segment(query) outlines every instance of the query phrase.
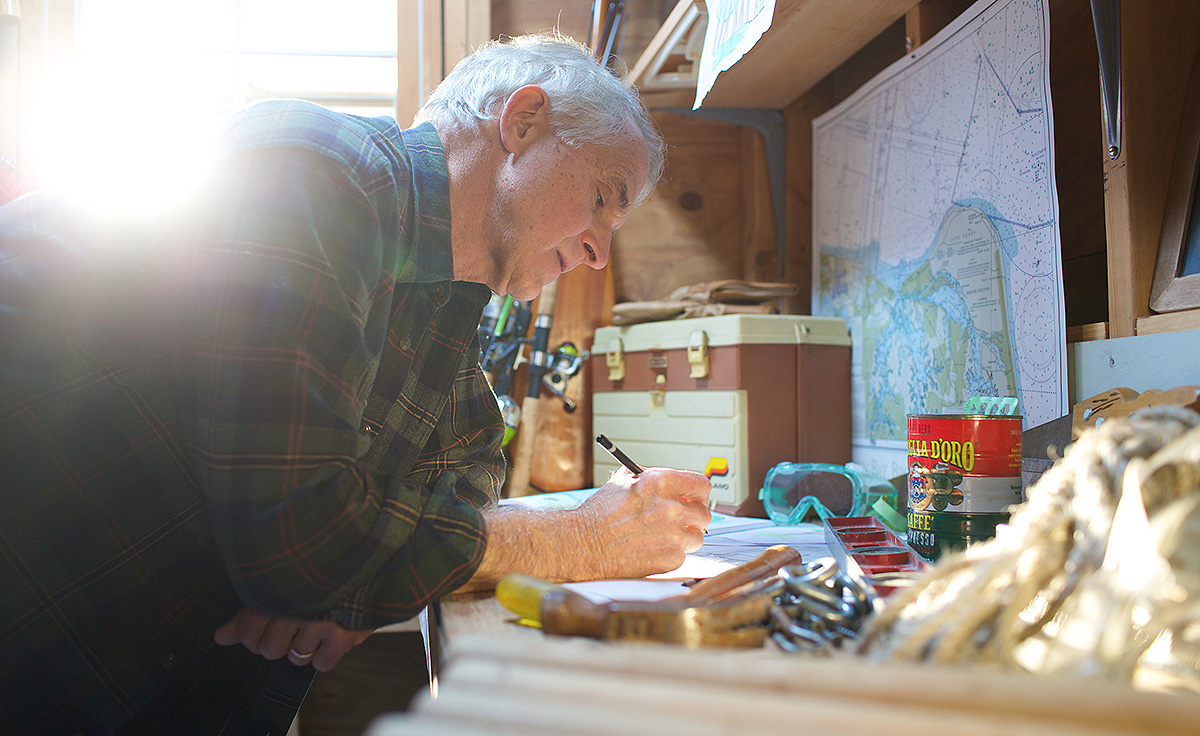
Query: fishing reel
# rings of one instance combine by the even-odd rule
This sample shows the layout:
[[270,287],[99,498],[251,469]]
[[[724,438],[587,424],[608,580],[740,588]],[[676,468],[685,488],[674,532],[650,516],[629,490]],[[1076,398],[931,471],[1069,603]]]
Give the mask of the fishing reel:
[[556,348],[554,352],[550,354],[550,359],[542,379],[543,387],[562,401],[566,412],[571,413],[575,411],[577,407],[576,403],[564,394],[570,378],[576,375],[582,366],[590,358],[590,351],[580,351],[571,341],[565,341]]
[[[482,348],[480,362],[495,392],[504,421],[505,431],[503,444],[507,445],[517,431],[521,417],[521,407],[512,396],[513,384],[517,368],[524,362],[529,366],[531,397],[537,397],[539,389],[548,391],[560,399],[566,412],[574,412],[577,404],[564,394],[570,378],[577,374],[590,355],[589,351],[581,351],[572,343],[566,340],[551,352],[546,348],[550,325],[550,315],[537,315],[536,321],[528,303],[494,296],[484,310],[479,329],[479,336]],[[530,347],[530,356],[527,360],[522,354],[526,345]],[[533,336],[526,335],[532,322],[534,327]]]

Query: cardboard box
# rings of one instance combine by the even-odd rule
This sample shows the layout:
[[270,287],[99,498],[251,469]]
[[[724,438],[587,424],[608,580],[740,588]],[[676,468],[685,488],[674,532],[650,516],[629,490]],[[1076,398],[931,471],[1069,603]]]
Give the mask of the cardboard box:
[[[759,516],[764,513],[757,495],[768,470],[779,462],[850,462],[850,338],[843,319],[789,315],[725,315],[721,316],[597,328],[592,348],[593,434],[605,434],[641,465],[673,467],[705,472],[713,483],[712,499],[717,510]],[[593,481],[601,485],[619,464],[599,448],[594,452]]]

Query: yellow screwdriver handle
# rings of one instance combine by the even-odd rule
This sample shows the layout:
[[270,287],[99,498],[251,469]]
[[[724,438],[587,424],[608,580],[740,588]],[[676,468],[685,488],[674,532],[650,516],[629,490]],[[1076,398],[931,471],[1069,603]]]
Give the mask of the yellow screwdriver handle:
[[504,607],[522,618],[541,624],[540,604],[543,597],[552,591],[561,590],[560,586],[532,576],[517,574],[510,574],[501,579],[496,589],[497,599]]

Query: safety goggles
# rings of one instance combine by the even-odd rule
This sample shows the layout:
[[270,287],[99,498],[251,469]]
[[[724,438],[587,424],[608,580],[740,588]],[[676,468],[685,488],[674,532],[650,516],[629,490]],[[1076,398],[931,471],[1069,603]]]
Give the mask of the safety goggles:
[[810,511],[822,519],[863,515],[879,498],[896,495],[896,491],[889,481],[853,463],[838,465],[822,463],[785,463],[774,466],[767,474],[759,494],[769,518],[779,524],[797,524],[803,521]]

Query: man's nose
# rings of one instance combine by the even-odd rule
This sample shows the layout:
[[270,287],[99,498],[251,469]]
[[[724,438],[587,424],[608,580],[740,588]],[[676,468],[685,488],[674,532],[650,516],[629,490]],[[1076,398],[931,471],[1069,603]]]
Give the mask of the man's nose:
[[610,256],[613,233],[605,229],[599,229],[591,240],[590,244],[595,254],[595,261],[585,258],[585,263],[594,269],[599,270],[603,269],[607,264]]

